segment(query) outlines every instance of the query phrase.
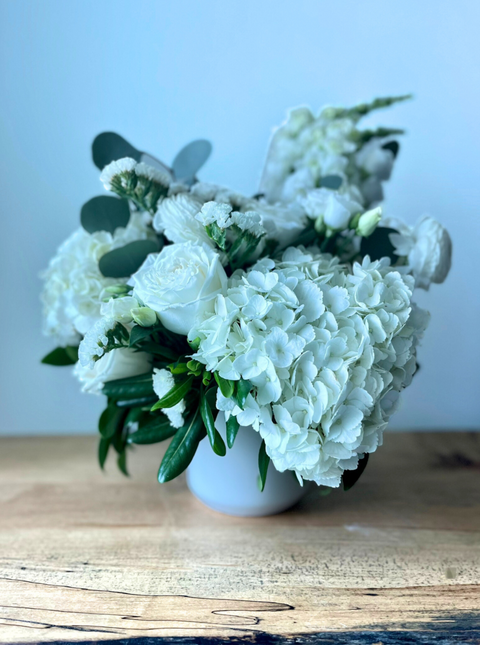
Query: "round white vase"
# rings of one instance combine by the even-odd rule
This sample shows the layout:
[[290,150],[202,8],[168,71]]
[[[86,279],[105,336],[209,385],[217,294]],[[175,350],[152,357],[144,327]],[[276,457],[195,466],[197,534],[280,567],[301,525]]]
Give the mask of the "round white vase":
[[[251,427],[240,426],[232,449],[227,449],[227,454],[223,457],[217,456],[210,446],[208,438],[204,438],[199,445],[194,458],[187,470],[187,483],[190,490],[202,503],[218,512],[236,516],[264,516],[282,512],[297,503],[307,493],[307,486],[302,487],[291,472],[280,473],[270,463],[264,491],[260,491],[257,484],[258,474],[258,454],[262,440],[259,434]],[[219,412],[215,425],[225,441],[226,433],[224,414]]]

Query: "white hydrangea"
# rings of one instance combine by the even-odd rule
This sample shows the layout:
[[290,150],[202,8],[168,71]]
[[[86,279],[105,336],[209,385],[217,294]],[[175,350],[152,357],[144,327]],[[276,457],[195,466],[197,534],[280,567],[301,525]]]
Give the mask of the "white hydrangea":
[[428,322],[428,315],[411,304],[414,279],[391,268],[388,259],[372,262],[367,258],[351,267],[344,266],[331,256],[290,248],[284,253],[281,263],[262,258],[249,272],[238,271],[231,277],[226,295],[217,296],[214,309],[189,334],[190,339],[200,339],[200,345],[194,357],[224,378],[232,380],[249,380],[253,387],[243,410],[219,394],[217,406],[227,417],[233,413],[241,424],[254,426],[265,441],[267,453],[279,471],[293,470],[299,478],[334,487],[339,485],[344,470],[356,468],[361,455],[375,451],[382,441],[382,435],[402,388],[409,384],[415,369],[415,347]]
[[[164,396],[174,387],[175,383],[174,378],[170,371],[163,369],[154,368],[153,373],[153,388],[160,400]],[[181,428],[184,424],[184,420],[183,415],[186,409],[186,404],[184,399],[171,408],[165,408],[161,410],[168,418],[171,425],[175,428]]]
[[82,228],[77,229],[59,248],[56,255],[50,260],[48,268],[42,274],[44,285],[42,295],[44,323],[43,328],[45,334],[53,337],[60,346],[75,345],[100,317],[101,297],[105,288],[122,281],[102,276],[98,267],[98,262],[102,255],[112,250],[133,241],[155,237],[153,232],[146,224],[141,213],[133,212],[126,228],[117,228],[113,235],[103,231],[90,234]]
[[448,231],[436,220],[429,216],[423,216],[412,228],[400,220],[392,219],[385,220],[384,225],[397,229],[399,233],[393,233],[389,236],[397,255],[406,259],[407,265],[415,279],[416,287],[428,290],[431,283],[442,283],[446,278],[451,268],[452,250],[452,242]]

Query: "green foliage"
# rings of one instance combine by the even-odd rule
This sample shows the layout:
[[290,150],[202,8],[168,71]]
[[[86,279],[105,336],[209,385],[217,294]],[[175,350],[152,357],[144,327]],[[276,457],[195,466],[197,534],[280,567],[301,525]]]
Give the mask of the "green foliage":
[[179,403],[188,393],[192,387],[194,376],[188,376],[177,381],[170,391],[157,402],[151,409],[151,411],[173,407]]
[[250,381],[242,379],[235,383],[235,389],[233,397],[237,405],[243,410],[245,406],[246,400],[252,388]]
[[259,473],[258,480],[258,487],[262,493],[265,487],[266,480],[270,459],[266,452],[265,441],[262,441],[259,451],[258,460]]
[[78,360],[78,347],[74,346],[68,346],[66,347],[59,347],[55,349],[45,356],[41,361],[42,364],[46,364],[56,366],[66,366],[75,364]]
[[232,397],[235,387],[235,382],[227,380],[223,378],[215,371],[214,377],[221,391],[222,395],[228,398]]
[[346,491],[350,490],[356,483],[359,479],[363,473],[367,465],[369,457],[369,454],[367,453],[359,460],[358,465],[356,470],[345,470],[342,476],[342,484],[345,492]]
[[152,444],[161,442],[171,437],[176,433],[177,429],[171,426],[167,418],[163,415],[158,415],[135,432],[130,434],[127,440],[128,443],[145,445],[146,444]]
[[121,136],[113,132],[104,132],[96,136],[92,144],[92,156],[94,164],[101,170],[107,165],[113,161],[126,157],[132,158],[139,162],[143,154]]
[[113,250],[103,255],[99,261],[99,269],[104,277],[119,278],[129,277],[139,269],[148,255],[159,251],[159,246],[157,242],[152,240],[137,240],[119,248]]
[[371,260],[378,260],[384,257],[389,257],[393,265],[398,261],[398,257],[395,252],[395,248],[388,237],[392,233],[397,233],[397,230],[387,227],[382,227],[378,226],[370,236],[361,238],[360,252],[362,256],[369,255]]
[[396,158],[398,154],[400,148],[400,144],[397,141],[393,140],[386,143],[382,146],[383,149],[390,150],[392,153],[394,158]]
[[196,174],[210,156],[213,147],[209,141],[200,139],[193,141],[180,150],[173,162],[172,167],[176,180],[181,181],[191,186],[195,181]]
[[111,440],[101,437],[98,446],[98,459],[100,467],[103,470],[111,443]]
[[342,186],[343,180],[341,176],[335,175],[326,175],[320,179],[320,187],[327,188],[333,190],[337,190]]
[[119,408],[112,402],[110,402],[106,409],[102,413],[99,419],[98,428],[99,432],[103,439],[110,440],[122,429],[129,410]]
[[116,401],[125,401],[154,396],[152,376],[152,372],[150,372],[137,376],[109,381],[105,383],[102,392],[108,397]]
[[204,391],[202,388],[200,395],[200,412],[207,434],[209,441],[214,452],[220,456],[225,456],[226,452],[225,444],[221,436],[215,427],[215,423],[211,407],[208,401]]
[[226,422],[226,430],[227,444],[230,449],[233,447],[239,428],[239,424],[236,417],[231,415]]
[[127,201],[116,197],[104,195],[95,197],[86,202],[82,207],[80,217],[83,228],[89,233],[94,233],[98,231],[106,231],[112,234],[119,227],[126,227],[130,218],[130,209]]
[[373,138],[384,138],[390,136],[402,135],[405,134],[405,130],[396,128],[388,128],[380,127],[374,130],[368,130],[357,131],[356,135],[354,138],[359,145],[363,145]]
[[129,475],[127,468],[126,461],[126,447],[124,447],[119,453],[117,459],[117,465],[119,469],[124,475],[128,477]]
[[364,116],[375,110],[382,109],[403,101],[411,99],[413,95],[409,94],[408,95],[404,95],[392,97],[381,97],[376,99],[369,103],[363,103],[348,109],[340,108],[335,110],[335,116],[338,118],[350,118],[356,120],[358,120]]
[[160,465],[158,473],[158,482],[163,483],[172,480],[184,471],[192,461],[200,441],[205,435],[205,430],[199,409],[197,408],[192,415],[190,415],[185,425],[176,432],[168,448]]
[[226,251],[226,233],[225,229],[220,228],[216,222],[212,222],[212,223],[206,226],[205,229],[208,235],[216,244],[221,250]]

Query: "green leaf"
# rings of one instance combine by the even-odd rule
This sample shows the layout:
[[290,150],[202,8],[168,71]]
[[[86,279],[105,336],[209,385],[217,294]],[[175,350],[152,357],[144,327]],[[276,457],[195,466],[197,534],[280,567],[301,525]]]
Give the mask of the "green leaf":
[[179,151],[173,162],[172,167],[176,180],[181,181],[190,185],[194,183],[196,174],[210,156],[212,149],[211,143],[206,140],[200,139],[191,142]]
[[233,447],[239,428],[239,424],[236,418],[232,414],[226,422],[226,430],[227,444],[230,449]]
[[80,217],[83,228],[89,233],[94,233],[98,231],[106,231],[113,234],[116,229],[120,227],[126,227],[130,218],[130,210],[127,200],[105,195],[95,197],[86,202],[82,207]]
[[78,360],[78,347],[72,346],[66,347],[59,347],[55,349],[45,356],[41,361],[42,364],[46,364],[56,366],[66,366],[75,364]]
[[194,456],[200,441],[205,435],[205,431],[199,408],[190,416],[186,424],[176,432],[168,448],[160,465],[158,473],[158,482],[163,483],[172,480],[184,471],[188,467]]
[[216,381],[220,389],[223,396],[229,399],[233,395],[234,391],[234,382],[227,380],[223,378],[215,371],[214,376]]
[[226,456],[226,446],[221,436],[215,427],[213,415],[210,405],[205,395],[205,391],[202,389],[200,396],[200,411],[210,444],[215,454],[222,456]]
[[389,107],[394,104],[413,98],[411,94],[408,95],[404,95],[392,97],[382,97],[375,99],[371,102],[357,105],[352,108],[346,109],[340,108],[336,110],[336,116],[343,118],[347,117],[355,119],[358,119],[368,114],[373,111]]
[[179,352],[176,352],[170,348],[157,343],[148,341],[149,342],[142,342],[140,346],[142,350],[146,351],[155,355],[157,355],[170,361],[177,359]]
[[397,141],[393,140],[388,142],[383,145],[382,146],[383,149],[390,150],[392,153],[394,158],[396,158],[398,154],[400,146],[400,145]]
[[363,473],[367,465],[369,457],[369,453],[367,453],[359,460],[358,465],[356,470],[344,470],[342,477],[342,481],[344,492],[350,490],[356,483],[359,479]]
[[265,487],[265,486],[268,469],[270,459],[266,452],[265,441],[262,441],[259,452],[258,459],[259,472],[258,483],[258,487],[262,493]]
[[190,371],[189,370],[187,363],[179,361],[175,361],[177,362],[171,364],[168,366],[172,374],[176,375],[183,374],[184,374]]
[[177,429],[171,426],[169,420],[164,415],[160,415],[135,432],[129,435],[128,439],[128,443],[139,444],[143,445],[148,444],[152,444],[160,442],[169,438],[176,433]]
[[94,163],[100,170],[113,161],[126,157],[132,158],[139,162],[141,158],[142,153],[133,146],[121,136],[113,132],[104,132],[96,136],[92,144],[92,155]]
[[236,383],[234,398],[238,406],[243,410],[245,406],[246,400],[252,388],[250,381],[242,379]]
[[181,380],[174,385],[169,392],[162,397],[150,410],[154,411],[158,409],[171,408],[178,404],[186,395],[191,389],[194,377],[190,376]]
[[139,325],[135,325],[131,330],[130,335],[129,346],[131,347],[137,343],[147,338],[157,331],[157,327],[151,327],[147,328]]
[[155,403],[157,399],[156,395],[154,394],[149,396],[134,398],[135,399],[120,400],[116,401],[116,404],[119,408],[123,408],[127,407],[132,408],[137,408],[148,407]]
[[108,381],[104,385],[102,392],[108,397],[117,400],[122,401],[152,396],[154,395],[152,373],[149,372],[138,376]]
[[388,237],[392,233],[397,233],[397,230],[387,227],[377,227],[370,236],[361,238],[360,252],[362,256],[369,255],[371,260],[378,260],[384,257],[389,257],[393,265],[399,259],[395,252],[395,248]]
[[108,252],[101,257],[99,261],[99,268],[103,276],[114,278],[122,278],[129,277],[139,269],[149,254],[158,252],[159,246],[157,242],[153,240],[137,240],[126,245]]
[[327,188],[333,190],[337,190],[342,186],[343,180],[341,176],[335,175],[326,175],[320,179],[320,187]]
[[124,447],[122,451],[119,454],[117,458],[117,465],[119,469],[125,476],[129,477],[129,475],[126,464],[126,447]]
[[101,437],[98,446],[98,457],[99,465],[103,471],[107,457],[111,442],[111,440]]
[[100,416],[98,425],[98,429],[102,438],[110,440],[119,432],[123,429],[124,422],[128,413],[128,410],[118,408],[115,404],[110,403]]

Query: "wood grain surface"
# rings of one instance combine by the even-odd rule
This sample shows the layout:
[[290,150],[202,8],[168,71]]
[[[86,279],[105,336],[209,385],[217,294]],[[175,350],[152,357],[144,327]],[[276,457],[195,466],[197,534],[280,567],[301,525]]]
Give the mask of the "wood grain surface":
[[382,450],[372,456],[368,469],[354,490],[322,497],[314,490],[291,511],[268,518],[231,518],[208,510],[189,494],[183,478],[162,486],[156,484],[156,471],[164,448],[156,446],[137,447],[130,460],[131,479],[121,477],[112,461],[103,474],[96,465],[96,439],[92,437],[0,439],[0,643],[113,641],[133,643],[176,642],[339,643],[480,643],[480,433],[390,433]]

